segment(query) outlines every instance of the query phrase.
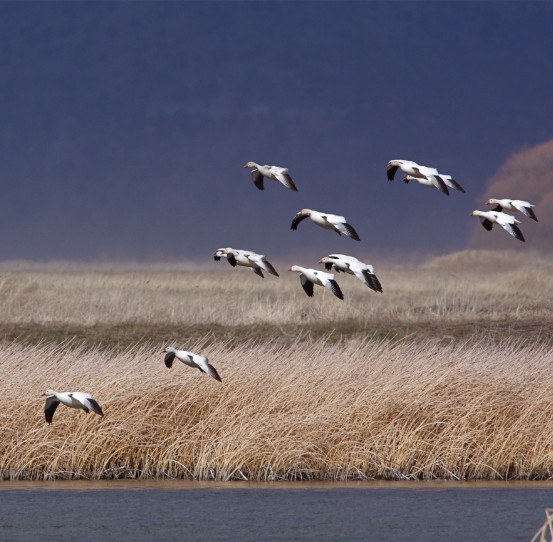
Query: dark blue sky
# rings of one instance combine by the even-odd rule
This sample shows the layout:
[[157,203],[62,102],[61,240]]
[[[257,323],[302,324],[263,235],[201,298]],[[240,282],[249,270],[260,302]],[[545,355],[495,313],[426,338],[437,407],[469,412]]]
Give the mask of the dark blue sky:
[[[117,2],[4,2],[0,4],[1,106],[0,139],[3,194],[0,200],[0,259],[204,259],[220,246],[251,249],[276,257],[308,251],[365,254],[408,251],[445,252],[465,247],[473,208],[484,208],[479,199],[487,180],[514,151],[553,138],[553,31],[553,4],[544,2]],[[394,158],[411,159],[454,175],[468,194],[453,193],[450,198],[421,187],[386,180],[386,162]],[[359,244],[303,222],[296,233],[289,230],[292,216],[303,207],[345,215],[363,239]],[[250,160],[289,167],[300,192],[294,193],[273,182],[258,193],[242,164]]]

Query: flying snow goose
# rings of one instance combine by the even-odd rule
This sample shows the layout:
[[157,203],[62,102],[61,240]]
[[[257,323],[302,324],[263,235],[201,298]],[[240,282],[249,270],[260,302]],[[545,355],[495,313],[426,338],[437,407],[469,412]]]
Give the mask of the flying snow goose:
[[297,230],[298,224],[303,220],[309,217],[316,224],[323,228],[336,231],[339,235],[343,234],[357,241],[361,241],[354,228],[348,223],[346,221],[345,217],[316,211],[308,209],[303,209],[294,216],[291,224],[291,228],[293,231]]
[[501,211],[505,210],[513,212],[520,212],[533,220],[538,221],[538,220],[532,208],[536,206],[526,201],[519,200],[507,199],[500,199],[490,198],[486,203],[491,206],[492,211]]
[[294,265],[288,269],[291,271],[300,272],[300,282],[305,292],[309,297],[313,297],[314,293],[313,290],[315,284],[328,288],[333,294],[341,300],[344,299],[343,294],[338,284],[334,279],[334,274],[325,272],[314,269],[301,267],[301,266]]
[[289,170],[278,166],[260,165],[251,161],[242,166],[245,168],[254,168],[251,172],[252,178],[255,185],[259,190],[264,190],[264,177],[271,180],[278,181],[286,187],[294,191],[298,191],[296,186],[289,174]]
[[87,414],[91,411],[101,416],[104,416],[103,412],[99,404],[94,400],[90,394],[82,392],[57,392],[53,390],[48,390],[42,395],[46,396],[45,408],[44,409],[46,422],[51,424],[53,419],[54,414],[59,404],[61,403],[69,407],[77,409],[81,409]]
[[238,266],[242,266],[251,268],[253,272],[264,279],[263,270],[273,275],[278,277],[279,275],[275,269],[265,256],[251,251],[229,248],[219,249],[214,253],[214,257],[218,262],[221,257],[226,257],[230,265],[234,267]]
[[492,230],[493,224],[497,223],[511,235],[524,243],[525,239],[517,224],[521,223],[511,215],[502,212],[492,211],[483,211],[475,210],[470,214],[473,216],[478,216],[484,228],[489,231]]
[[[413,161],[401,160],[392,160],[388,162],[387,171],[387,176],[389,181],[393,181],[397,169],[401,169],[405,175],[404,178],[404,182],[408,183],[411,177],[416,179],[422,185],[436,188],[446,195],[449,195],[449,191],[444,180],[436,168],[422,166]],[[406,176],[410,177],[408,180]],[[447,176],[451,179],[451,176]]]
[[368,287],[376,292],[383,292],[382,287],[378,279],[375,274],[373,266],[364,263],[354,257],[340,254],[331,254],[322,258],[319,263],[323,263],[329,272],[333,266],[338,273],[340,271],[354,275]]
[[165,350],[166,355],[165,356],[164,361],[167,368],[171,368],[174,360],[176,358],[186,365],[193,368],[197,368],[202,372],[207,374],[222,383],[222,381],[217,371],[209,362],[207,357],[182,350],[178,350],[168,346]]
[[[445,175],[440,173],[438,176],[442,179],[446,186],[459,191],[465,193],[465,191],[462,186],[449,175]],[[429,179],[422,179],[405,174],[403,178],[404,183],[408,183],[412,180],[419,182],[421,185],[433,188],[437,188],[436,184]]]

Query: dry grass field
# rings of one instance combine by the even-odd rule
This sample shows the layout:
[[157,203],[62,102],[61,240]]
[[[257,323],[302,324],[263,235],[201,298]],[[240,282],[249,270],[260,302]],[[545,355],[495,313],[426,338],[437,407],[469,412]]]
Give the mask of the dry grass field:
[[[546,479],[553,476],[553,274],[553,262],[510,253],[465,252],[438,258],[421,266],[376,268],[385,293],[376,295],[351,276],[336,275],[346,297],[343,303],[319,287],[311,300],[302,292],[297,275],[277,266],[283,277],[260,279],[247,269],[232,269],[223,261],[206,271],[185,266],[98,266],[7,264],[0,265],[0,374],[0,479],[103,478],[160,478],[277,480],[286,479]],[[51,426],[44,422],[42,393],[47,389],[91,392],[104,409],[104,418],[59,406]],[[170,371],[163,364],[163,348],[169,344],[207,355],[223,378],[222,384],[178,362]]]

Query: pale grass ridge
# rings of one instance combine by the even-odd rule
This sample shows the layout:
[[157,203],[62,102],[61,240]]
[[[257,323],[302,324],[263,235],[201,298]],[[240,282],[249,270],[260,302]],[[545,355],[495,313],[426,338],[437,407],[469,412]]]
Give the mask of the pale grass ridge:
[[297,277],[281,271],[281,278],[269,277],[261,279],[245,269],[232,269],[224,262],[212,263],[213,271],[192,269],[186,265],[131,265],[109,269],[103,266],[97,268],[47,265],[3,265],[0,269],[0,323],[21,324],[56,324],[89,326],[101,324],[194,325],[268,325],[353,324],[360,328],[372,329],[375,322],[422,323],[461,323],[536,320],[550,320],[553,313],[553,264],[552,260],[509,252],[466,251],[435,259],[424,266],[376,268],[384,290],[383,295],[372,292],[354,277],[340,273],[335,276],[346,298],[343,303],[321,289],[312,300],[303,293]]
[[[5,342],[0,350],[1,389],[0,428],[0,477],[4,479],[109,478],[177,478],[199,480],[246,480],[455,479],[547,479],[553,476],[553,350],[547,346],[509,343],[501,347],[480,339],[446,345],[441,341],[350,341],[334,343],[304,340],[295,344],[211,343],[209,355],[224,380],[222,384],[179,363],[170,371],[163,365],[163,345],[143,345],[124,352],[76,348],[70,344],[29,346]],[[42,391],[49,387],[62,391],[86,391],[93,394],[104,410],[104,419],[60,406],[51,426],[44,422]],[[203,340],[185,347],[202,354]]]

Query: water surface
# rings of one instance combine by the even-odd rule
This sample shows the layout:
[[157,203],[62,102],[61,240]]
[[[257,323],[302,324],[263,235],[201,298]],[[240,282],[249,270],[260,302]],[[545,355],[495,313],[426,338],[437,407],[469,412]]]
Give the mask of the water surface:
[[545,520],[544,508],[553,507],[553,483],[426,483],[422,482],[303,483],[223,483],[110,481],[106,482],[0,482],[0,540],[20,541],[41,538],[50,541],[80,540],[228,540],[255,541],[265,540],[402,541],[529,541]]

